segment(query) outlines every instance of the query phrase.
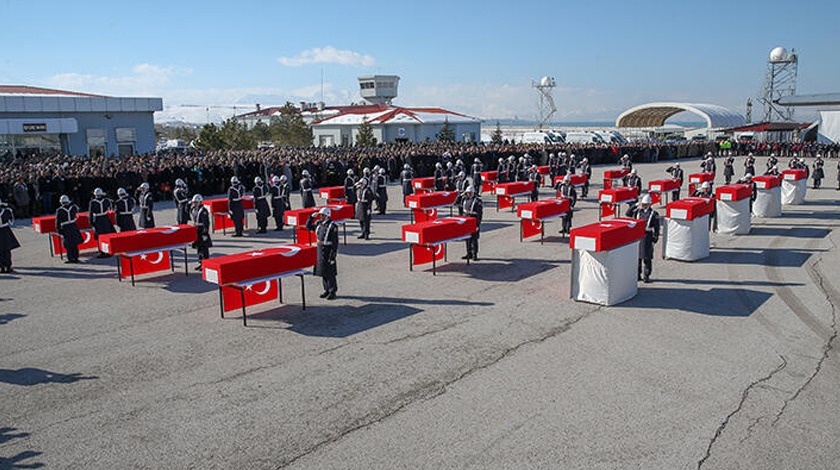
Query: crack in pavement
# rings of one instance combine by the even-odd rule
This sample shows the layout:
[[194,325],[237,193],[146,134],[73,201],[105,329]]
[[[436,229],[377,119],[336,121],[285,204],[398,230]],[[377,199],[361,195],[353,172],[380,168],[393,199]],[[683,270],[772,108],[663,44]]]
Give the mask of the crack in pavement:
[[299,454],[278,465],[276,469],[283,469],[331,444],[339,441],[345,437],[357,431],[371,427],[398,413],[412,404],[430,400],[444,394],[450,386],[476,373],[487,369],[514,354],[524,347],[542,343],[568,331],[579,322],[593,313],[600,311],[603,307],[599,306],[561,324],[550,329],[543,335],[522,342],[504,349],[484,362],[475,364],[453,378],[447,380],[428,383],[398,396],[382,409],[376,410],[359,419],[334,435],[316,443]]
[[779,355],[782,361],[775,369],[763,377],[752,382],[742,391],[740,400],[736,408],[728,414],[718,427],[715,432],[708,445],[704,456],[698,462],[697,469],[700,470],[711,455],[712,449],[720,436],[726,428],[733,417],[741,411],[752,389],[758,385],[771,379],[775,374],[779,372],[787,366],[787,361],[784,356]]
[[832,333],[823,347],[823,353],[816,365],[813,372],[799,388],[789,397],[784,402],[781,408],[772,421],[772,426],[776,425],[790,404],[798,398],[816,377],[833,349],[833,343],[838,335],[836,308],[831,298],[838,296],[832,287],[826,285],[823,275],[816,266],[822,259],[816,261],[813,265],[807,267],[806,270],[814,280],[827,301],[831,307],[832,320],[831,325]]

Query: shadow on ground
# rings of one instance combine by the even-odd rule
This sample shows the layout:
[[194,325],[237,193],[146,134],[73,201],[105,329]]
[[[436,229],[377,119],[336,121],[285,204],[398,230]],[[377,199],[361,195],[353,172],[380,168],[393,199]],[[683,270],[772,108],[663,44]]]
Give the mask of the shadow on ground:
[[[393,303],[371,303],[363,306],[353,307],[339,304],[310,306],[305,311],[298,307],[286,306],[263,312],[248,315],[249,327],[286,329],[306,336],[343,338],[412,316],[423,311],[417,308]],[[241,321],[241,316],[230,318],[236,321]],[[287,325],[276,324],[279,322],[286,323]]]
[[733,317],[748,317],[773,296],[771,293],[740,288],[713,288],[706,290],[687,288],[672,288],[647,287],[639,289],[638,295],[632,299],[617,306],[618,308],[643,309],[656,309],[680,311],[712,316]]
[[0,369],[0,382],[15,385],[26,386],[30,386],[47,383],[73,383],[82,380],[91,380],[99,378],[95,376],[84,376],[80,373],[66,374],[58,373],[36,368],[23,368],[18,370],[6,369]]
[[0,314],[0,325],[4,325],[16,319],[22,318],[26,316],[25,314],[15,313],[7,313],[5,314]]
[[752,226],[750,235],[767,236],[789,237],[800,238],[808,238],[819,239],[824,238],[830,234],[831,230],[822,228],[808,227],[798,227],[762,226]]
[[25,461],[36,457],[42,454],[41,452],[31,451],[25,451],[11,457],[6,457],[0,456],[0,470],[31,469],[42,468],[46,466],[43,463],[37,462],[26,463]]
[[825,251],[823,250],[774,249],[770,248],[762,249],[729,248],[725,249],[714,249],[708,258],[698,261],[699,264],[726,264],[753,265],[775,267],[800,267],[804,265],[814,252]]
[[[450,263],[437,267],[438,275],[450,273],[461,273],[478,280],[497,282],[516,282],[542,273],[569,261],[552,261],[529,259],[512,259],[506,260],[485,258],[481,258],[476,262],[468,264],[457,257],[450,253]],[[426,271],[432,272],[431,265],[427,265]]]

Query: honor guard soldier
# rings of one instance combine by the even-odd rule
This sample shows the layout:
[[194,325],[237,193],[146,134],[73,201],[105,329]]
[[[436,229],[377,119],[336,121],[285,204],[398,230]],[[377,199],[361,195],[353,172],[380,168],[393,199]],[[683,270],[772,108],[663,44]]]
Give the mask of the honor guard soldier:
[[275,231],[283,230],[284,226],[284,213],[289,207],[288,202],[290,189],[285,176],[275,176],[272,179],[272,185],[270,189],[271,197],[272,212],[276,227]]
[[182,179],[178,178],[175,183],[175,188],[173,191],[173,195],[176,205],[176,224],[180,225],[188,223],[190,215],[190,199],[186,183]]
[[475,218],[477,230],[466,240],[466,246],[467,254],[461,259],[472,259],[477,261],[478,257],[480,225],[483,215],[483,208],[481,199],[475,192],[474,186],[468,186],[465,192],[462,204],[463,212],[464,216]]
[[462,160],[461,159],[457,159],[453,169],[453,176],[457,176],[460,172],[465,172],[466,174],[466,169]]
[[771,153],[766,163],[766,166],[768,170],[775,166],[777,166],[778,162],[778,160],[775,154],[776,153]]
[[642,193],[642,180],[640,176],[638,176],[636,169],[632,169],[628,175],[624,179],[624,185],[627,187],[636,187],[638,191],[638,195]]
[[203,199],[200,194],[195,194],[191,200],[191,217],[197,230],[197,238],[193,245],[197,252],[198,258],[198,264],[194,270],[202,270],[201,261],[209,258],[209,248],[212,247],[212,241],[210,235],[210,213],[206,206],[202,205]]
[[375,198],[373,191],[369,186],[366,178],[361,178],[357,183],[358,191],[357,189],[358,200],[355,207],[356,218],[359,220],[362,232],[357,238],[368,240],[370,235],[371,222],[373,202]]
[[504,158],[498,158],[497,170],[497,183],[506,183],[507,181],[506,170],[507,172],[507,166]]
[[757,195],[757,186],[753,179],[753,175],[748,173],[744,177],[737,180],[736,183],[739,184],[747,184],[751,186],[750,208],[750,212],[752,213],[753,204],[756,199]]
[[528,172],[528,181],[533,182],[530,198],[531,202],[537,201],[539,198],[539,187],[542,181],[542,176],[538,171],[536,165],[532,165]]
[[[694,197],[700,197],[710,199],[714,199],[715,197],[712,191],[711,182],[705,181],[689,196]],[[717,206],[713,205],[709,220],[710,230],[715,226],[716,216],[716,207]]]
[[619,160],[619,164],[624,168],[628,169],[632,169],[632,161],[629,155],[628,154],[624,154]]
[[434,179],[435,191],[443,191],[445,188],[445,183],[443,165],[439,162],[435,164]]
[[471,168],[471,175],[472,179],[476,192],[480,194],[482,190],[482,186],[483,182],[481,174],[483,170],[483,165],[480,159],[476,157]]
[[555,177],[559,175],[559,159],[555,153],[550,153],[548,159],[549,175],[553,183]]
[[580,165],[580,170],[581,174],[585,174],[587,177],[581,189],[581,197],[585,199],[588,195],[588,191],[592,174],[592,169],[590,164],[587,158],[582,158]]
[[245,214],[242,199],[245,194],[245,189],[243,185],[241,185],[237,176],[232,176],[230,182],[231,182],[231,186],[228,191],[228,205],[230,218],[231,218],[234,225],[234,233],[233,237],[242,237],[243,235]]
[[376,197],[378,208],[378,213],[381,215],[385,215],[388,198],[387,189],[387,185],[386,170],[380,167],[379,174],[376,179]]
[[118,199],[115,203],[116,219],[117,224],[121,232],[137,230],[133,217],[135,203],[124,188],[119,188],[117,192]]
[[779,173],[778,168],[775,164],[774,166],[770,167],[765,174],[768,175],[772,175],[776,176],[780,175],[780,171]]
[[729,155],[724,162],[724,172],[725,184],[729,185],[735,173],[734,170],[734,160],[735,160],[733,156]]
[[83,242],[82,236],[77,224],[78,207],[71,202],[70,198],[66,195],[62,195],[59,200],[60,206],[56,213],[56,223],[58,232],[62,236],[63,244],[66,250],[67,258],[66,263],[79,263],[79,250],[78,246]]
[[445,178],[445,189],[450,191],[454,191],[455,187],[455,178],[457,174],[451,162],[446,163]]
[[308,170],[303,170],[302,174],[302,178],[300,181],[300,190],[302,203],[302,207],[305,208],[313,207],[316,205],[315,200],[313,194],[313,184]]
[[680,164],[677,162],[670,167],[666,169],[666,172],[670,174],[673,179],[678,181],[678,188],[672,192],[674,200],[680,199],[681,188],[683,183],[684,177],[684,171],[680,168]]
[[634,205],[629,208],[626,215],[629,217],[642,220],[645,224],[645,236],[640,245],[638,268],[638,279],[643,281],[649,283],[653,268],[654,244],[658,242],[660,230],[659,214],[651,207],[651,199],[649,194],[645,194],[641,199],[638,205]]
[[[101,234],[115,233],[116,231],[109,217],[108,212],[113,210],[111,200],[105,197],[105,192],[100,188],[95,188],[94,193],[94,197],[89,204],[89,215],[92,226],[94,230],[94,235],[97,240]],[[100,251],[99,258],[106,258],[112,255]]]
[[256,232],[263,234],[267,232],[268,219],[271,213],[268,199],[270,196],[269,188],[264,184],[261,177],[257,176],[254,180],[255,185],[252,192],[254,199],[258,231]]
[[154,201],[147,182],[143,182],[138,189],[139,191],[138,200],[140,208],[139,227],[142,228],[154,228],[155,224],[153,212],[154,206]]
[[703,172],[715,174],[716,172],[716,164],[712,152],[708,152],[706,158],[701,165],[701,169]]
[[335,299],[337,291],[337,268],[336,259],[339,242],[338,227],[331,219],[331,210],[327,207],[323,207],[318,212],[311,215],[307,221],[306,226],[307,230],[314,231],[317,242],[317,263],[315,267],[314,274],[322,277],[324,291],[319,297],[330,300]]
[[14,215],[12,210],[6,202],[0,200],[0,273],[12,273],[12,250],[20,247],[19,242],[12,231],[12,227],[14,223]]
[[755,169],[755,158],[752,153],[749,153],[744,161],[745,173],[754,174],[752,175],[756,174]]
[[455,190],[457,194],[454,204],[457,206],[459,216],[463,216],[463,208],[461,204],[463,199],[466,188],[469,186],[469,183],[464,172],[460,172],[456,177],[455,186]]
[[571,229],[573,216],[573,210],[577,200],[576,190],[573,184],[571,184],[571,175],[567,174],[555,187],[559,196],[569,200],[569,212],[563,217],[562,226],[560,232],[562,234],[568,235]]
[[406,203],[406,197],[414,193],[412,182],[414,177],[414,173],[410,165],[406,163],[400,175],[400,184],[402,189],[404,206]]
[[347,204],[355,205],[357,198],[356,194],[355,185],[356,181],[353,169],[351,168],[346,171],[346,176],[344,182],[345,197]]
[[837,166],[837,190],[840,190],[840,161],[838,161]]
[[824,177],[824,162],[821,154],[817,154],[816,158],[812,165],[813,167],[812,177],[814,181],[813,184],[813,189],[819,189],[821,185],[821,181]]

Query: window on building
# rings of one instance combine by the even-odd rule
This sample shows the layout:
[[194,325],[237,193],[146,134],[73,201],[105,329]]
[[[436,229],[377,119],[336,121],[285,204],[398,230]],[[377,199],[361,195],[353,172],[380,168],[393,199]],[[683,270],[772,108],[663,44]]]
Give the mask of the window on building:
[[87,143],[88,151],[88,155],[92,157],[97,156],[103,156],[107,154],[106,139],[105,129],[100,129],[92,128],[86,130]]

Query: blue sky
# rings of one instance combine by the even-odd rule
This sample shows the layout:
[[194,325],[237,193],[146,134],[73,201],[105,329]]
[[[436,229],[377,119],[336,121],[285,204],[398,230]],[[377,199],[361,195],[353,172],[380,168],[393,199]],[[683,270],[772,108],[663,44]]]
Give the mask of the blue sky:
[[[556,78],[557,121],[614,120],[623,109],[646,102],[671,100],[720,104],[743,113],[745,98],[759,94],[769,52],[775,45],[796,49],[800,57],[798,86],[800,93],[840,92],[840,1],[810,1],[805,8],[791,2],[767,1],[637,2],[497,1],[311,1],[161,2],[0,0],[0,44],[0,83],[44,86],[111,95],[163,96],[166,109],[159,118],[205,121],[205,109],[178,105],[277,104],[320,100],[322,71],[326,104],[344,104],[359,100],[356,76],[375,72],[401,75],[398,104],[409,106],[434,105],[488,119],[536,116],[538,102],[530,81],[548,75]],[[211,120],[231,114],[230,108],[213,108]]]

